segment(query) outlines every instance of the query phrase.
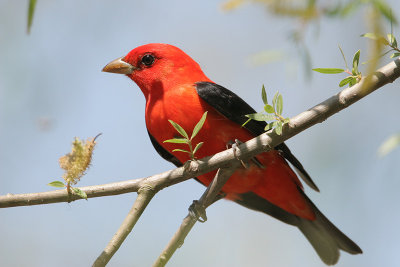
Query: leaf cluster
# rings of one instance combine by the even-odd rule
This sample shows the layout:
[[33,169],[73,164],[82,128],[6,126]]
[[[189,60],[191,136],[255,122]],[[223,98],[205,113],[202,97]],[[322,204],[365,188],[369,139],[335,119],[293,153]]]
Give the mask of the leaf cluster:
[[182,126],[181,126],[177,123],[171,120],[168,120],[175,129],[182,137],[169,139],[164,141],[164,143],[186,144],[188,145],[189,149],[190,150],[179,149],[175,149],[171,151],[173,152],[183,152],[189,154],[191,160],[192,160],[196,159],[195,154],[202,146],[204,142],[200,142],[196,144],[196,145],[193,150],[193,146],[192,142],[195,137],[199,132],[203,126],[207,116],[207,110],[202,116],[198,123],[195,126],[189,139],[189,136]]
[[393,33],[388,33],[386,39],[384,36],[375,34],[373,33],[366,33],[362,35],[361,36],[361,37],[365,37],[376,41],[379,42],[384,45],[389,47],[391,48],[382,55],[383,56],[394,51],[394,53],[389,57],[392,58],[399,57],[400,55],[400,49],[399,49],[397,41]]
[[249,118],[242,126],[242,127],[246,125],[250,120],[263,121],[267,123],[264,130],[267,131],[273,128],[277,134],[280,135],[282,134],[282,130],[283,124],[289,122],[289,118],[285,118],[282,116],[283,106],[283,99],[282,95],[277,91],[274,96],[272,102],[272,106],[268,102],[267,93],[263,84],[261,94],[264,105],[264,109],[262,112],[258,112],[253,114],[248,114],[245,116]]
[[351,74],[339,82],[339,86],[342,87],[348,84],[349,86],[350,87],[354,85],[359,82],[362,78],[362,74],[359,70],[359,68],[360,50],[359,50],[354,54],[352,64],[352,68],[350,72],[347,62],[347,61],[342,50],[340,46],[339,47],[339,48],[345,63],[346,69],[338,68],[315,68],[311,70],[325,74],[335,74],[344,73]]

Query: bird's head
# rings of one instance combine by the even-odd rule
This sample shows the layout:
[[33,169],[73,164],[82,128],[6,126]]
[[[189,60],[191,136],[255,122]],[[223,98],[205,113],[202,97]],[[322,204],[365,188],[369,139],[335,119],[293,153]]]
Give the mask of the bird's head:
[[124,74],[133,80],[142,90],[146,97],[156,90],[167,90],[173,88],[180,84],[193,83],[200,81],[209,81],[202,71],[199,65],[183,51],[176,47],[168,44],[153,43],[137,47],[131,51],[125,56],[112,61],[103,68],[104,72]]

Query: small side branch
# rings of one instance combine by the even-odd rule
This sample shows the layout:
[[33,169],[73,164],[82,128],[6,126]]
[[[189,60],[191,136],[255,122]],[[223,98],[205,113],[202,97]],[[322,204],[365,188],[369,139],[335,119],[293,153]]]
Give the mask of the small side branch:
[[153,197],[157,192],[150,186],[144,186],[138,190],[138,195],[131,209],[118,230],[112,238],[106,247],[103,251],[95,261],[92,266],[97,267],[105,266],[116,252],[129,234],[132,230],[138,220],[149,203]]
[[[184,240],[194,225],[199,219],[199,217],[194,215],[192,211],[190,210],[188,215],[184,219],[182,223],[179,228],[158,258],[153,265],[153,267],[158,267],[165,266],[176,250],[184,244]],[[197,202],[195,202],[198,209],[197,212],[204,213],[205,215],[205,210],[210,204],[214,203],[223,186],[234,172],[240,163],[236,162],[229,167],[218,169],[217,173],[214,178],[201,197]]]

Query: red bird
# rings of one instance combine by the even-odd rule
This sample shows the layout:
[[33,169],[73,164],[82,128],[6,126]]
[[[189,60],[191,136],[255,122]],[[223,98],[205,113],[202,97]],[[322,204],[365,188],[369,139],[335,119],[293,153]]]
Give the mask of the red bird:
[[[254,109],[238,96],[229,90],[211,81],[203,72],[198,64],[179,48],[166,44],[147,44],[134,49],[124,57],[116,59],[104,67],[103,71],[128,75],[139,87],[146,98],[145,120],[150,140],[160,156],[178,166],[190,159],[187,153],[171,151],[180,145],[162,142],[180,136],[167,120],[172,120],[180,125],[189,133],[207,110],[207,118],[201,130],[193,140],[194,144],[203,141],[203,146],[195,153],[198,158],[212,155],[226,149],[226,145],[236,139],[244,142],[264,132],[265,122],[251,121],[243,127],[240,126],[247,120],[246,114],[256,113]],[[354,254],[362,253],[361,249],[326,218],[304,193],[302,184],[287,162],[290,162],[304,182],[315,190],[319,191],[308,174],[286,145],[282,143],[273,150],[257,155],[257,164],[250,164],[248,168],[238,169],[230,178],[222,190],[228,199],[248,208],[268,214],[281,221],[298,227],[314,248],[324,263],[332,265],[338,261],[341,250]],[[198,177],[198,181],[207,186],[213,179],[215,171]]]

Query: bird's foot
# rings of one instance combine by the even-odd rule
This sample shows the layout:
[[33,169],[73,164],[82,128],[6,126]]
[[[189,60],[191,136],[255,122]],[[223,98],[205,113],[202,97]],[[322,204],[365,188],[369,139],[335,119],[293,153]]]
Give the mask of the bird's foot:
[[198,200],[194,200],[192,204],[190,206],[188,210],[189,210],[189,215],[194,218],[198,221],[203,223],[207,221],[206,211],[205,210],[205,206],[200,204]]
[[[226,145],[227,150],[228,148],[232,147],[234,155],[241,163],[243,167],[247,169],[247,167],[248,169],[250,164],[247,162],[245,162],[238,157],[236,153],[237,147],[238,146],[244,143],[237,139],[234,140],[236,141],[229,141]],[[266,168],[265,167],[256,157],[254,157],[250,159],[256,166],[262,169]]]

